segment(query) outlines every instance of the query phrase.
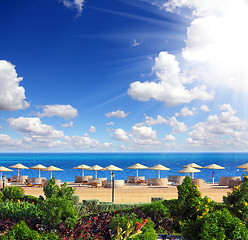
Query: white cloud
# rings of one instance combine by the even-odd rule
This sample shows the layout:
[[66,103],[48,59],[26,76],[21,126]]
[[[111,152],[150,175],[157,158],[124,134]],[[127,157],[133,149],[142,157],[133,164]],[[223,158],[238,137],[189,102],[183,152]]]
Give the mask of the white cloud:
[[117,129],[116,130],[115,128],[114,133],[111,134],[111,138],[115,140],[122,141],[127,141],[128,139],[127,133],[122,129],[120,128]]
[[68,122],[70,123],[65,124],[61,124],[61,126],[65,128],[72,127],[73,127],[73,121]]
[[29,107],[31,105],[25,101],[26,97],[25,94],[25,90],[23,87],[19,86],[20,81],[22,81],[23,77],[18,77],[15,68],[15,66],[11,64],[11,63],[4,60],[0,60],[0,110],[11,110],[9,111],[16,110],[25,109]]
[[193,107],[191,111],[188,107],[185,107],[181,109],[179,113],[175,113],[175,117],[184,116],[182,117],[190,116],[194,116],[196,109],[194,108]]
[[108,126],[114,125],[114,122],[110,122],[105,124]]
[[176,60],[175,57],[167,52],[160,52],[159,56],[155,60],[155,65],[152,70],[155,72],[159,82],[144,82],[142,83],[138,81],[131,83],[129,88],[128,93],[131,97],[140,101],[148,101],[152,99],[163,102],[168,106],[175,106],[179,104],[185,103],[189,103],[194,100],[212,100],[214,96],[213,92],[209,93],[206,90],[206,86],[203,85],[194,87],[191,89],[187,89],[184,85],[186,76],[184,76],[180,71],[179,64]]
[[135,38],[131,43],[132,46],[135,47],[143,43],[143,41],[137,41]]
[[21,141],[17,139],[13,139],[8,135],[4,134],[0,134],[0,146],[6,146],[8,147],[19,146],[21,145]]
[[168,120],[163,117],[159,115],[157,115],[157,119],[152,118],[154,117],[147,116],[145,113],[145,118],[146,120],[144,122],[136,124],[136,126],[140,126],[147,125],[149,126],[163,124],[167,124],[168,122]]
[[141,139],[145,140],[146,139],[155,139],[157,138],[157,134],[155,130],[152,129],[152,127],[142,126],[141,127],[137,126],[133,126],[132,129],[132,134],[136,136]]
[[9,118],[8,121],[10,126],[18,131],[23,134],[25,134],[34,139],[37,141],[45,141],[45,142],[49,141],[48,138],[61,138],[65,137],[63,131],[59,131],[54,129],[54,127],[44,124],[42,124],[39,118],[36,117],[32,118],[20,117],[18,118]]
[[125,112],[121,110],[116,110],[118,111],[109,112],[104,115],[109,118],[113,117],[118,118],[126,118],[129,114],[130,113],[125,113]]
[[186,60],[190,61],[196,65],[194,70],[202,77],[201,79],[212,85],[220,84],[239,91],[248,90],[248,70],[247,66],[248,44],[248,30],[247,26],[248,18],[248,2],[245,0],[203,0],[170,0],[163,5],[167,10],[172,12],[184,7],[192,9],[193,19],[188,29],[186,44],[186,46],[183,50],[183,55]]
[[96,132],[96,129],[92,124],[88,130],[88,132]]
[[205,112],[209,112],[210,110],[208,106],[207,105],[203,105],[199,108]]
[[61,3],[62,1],[65,7],[73,9],[73,8],[77,9],[78,13],[78,16],[80,16],[82,12],[84,6],[85,0],[59,0]]
[[183,133],[187,131],[188,131],[188,129],[186,125],[185,126],[184,122],[181,122],[176,119],[176,117],[172,117],[168,119],[168,125],[172,128],[171,133],[175,134],[178,133]]
[[172,135],[166,135],[164,139],[166,141],[175,141],[176,139],[176,137]]
[[98,148],[100,146],[100,142],[97,140],[89,138],[91,137],[85,136],[84,137],[78,136],[71,136],[73,137],[66,136],[65,139],[73,148],[80,149],[85,149]]
[[78,111],[70,105],[61,105],[58,104],[54,105],[45,105],[40,107],[43,108],[43,113],[38,113],[38,117],[42,118],[43,117],[50,117],[57,116],[61,117],[65,119],[69,119],[74,118],[78,116]]
[[[236,113],[229,104],[224,104],[219,106],[219,109],[223,111],[218,115],[211,115],[207,118],[206,122],[200,122],[194,125],[192,131],[188,133],[190,137],[187,139],[187,143],[197,146],[214,148],[221,149],[222,146],[228,149],[228,150],[235,149],[235,145],[240,144],[240,146],[243,145],[245,138],[247,142],[247,138],[245,135],[248,126],[247,121],[245,121],[236,116],[235,117]],[[241,135],[243,138],[242,140]]]

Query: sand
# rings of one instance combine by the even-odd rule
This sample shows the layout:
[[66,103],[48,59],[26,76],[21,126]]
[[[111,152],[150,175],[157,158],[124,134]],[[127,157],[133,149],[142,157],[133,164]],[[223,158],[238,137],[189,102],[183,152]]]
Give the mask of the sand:
[[[124,203],[147,202],[151,202],[151,197],[163,197],[166,199],[173,199],[177,198],[177,190],[176,186],[161,187],[137,186],[126,186],[123,188],[115,188],[115,196],[114,201],[117,203]],[[89,186],[81,186],[73,184],[68,184],[76,188],[75,194],[79,195],[81,201],[84,199],[99,199],[99,201],[104,201],[108,202],[112,201],[112,189],[100,187],[96,188],[92,188]],[[220,203],[223,202],[223,195],[227,196],[227,192],[232,192],[232,189],[225,187],[216,185],[208,184],[208,186],[204,188],[198,188],[201,192],[203,197],[206,196],[215,201]],[[35,196],[44,195],[42,187],[28,187],[24,186],[23,188],[26,194]]]

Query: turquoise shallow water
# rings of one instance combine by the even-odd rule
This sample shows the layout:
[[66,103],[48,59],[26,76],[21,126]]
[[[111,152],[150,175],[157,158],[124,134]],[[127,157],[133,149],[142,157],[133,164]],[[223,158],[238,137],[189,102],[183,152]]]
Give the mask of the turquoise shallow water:
[[[136,163],[140,163],[150,167],[158,164],[162,164],[172,170],[168,171],[161,171],[161,177],[167,177],[170,175],[186,175],[176,172],[179,170],[185,165],[194,162],[202,166],[205,166],[214,163],[222,166],[226,168],[225,170],[215,170],[215,176],[216,182],[222,176],[242,176],[244,170],[240,169],[237,169],[237,166],[248,162],[248,153],[0,153],[0,165],[8,167],[17,163],[21,163],[29,167],[39,164],[46,166],[54,165],[65,170],[61,172],[53,172],[54,177],[63,181],[73,182],[76,175],[81,176],[81,170],[76,170],[72,168],[81,164],[85,164],[91,166],[97,164],[103,167],[113,164],[124,169],[124,171],[115,173],[116,179],[125,179],[129,176],[136,176],[136,170],[127,169],[127,167]],[[212,182],[212,170],[202,169],[200,173],[196,173],[195,177],[203,178],[208,182]],[[159,176],[156,170],[139,170],[139,175],[151,178]],[[20,170],[20,175],[27,175],[30,177],[38,177],[38,170]],[[110,179],[110,171],[98,171],[98,177],[106,177]],[[5,176],[17,175],[17,169],[13,169],[13,172],[4,172]],[[42,172],[41,175],[50,179],[50,172]],[[85,175],[95,175],[94,171],[85,170]]]

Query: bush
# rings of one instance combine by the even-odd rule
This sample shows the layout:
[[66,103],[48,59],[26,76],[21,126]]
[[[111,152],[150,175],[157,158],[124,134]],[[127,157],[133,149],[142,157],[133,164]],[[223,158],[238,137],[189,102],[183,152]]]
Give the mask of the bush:
[[239,240],[237,239],[248,240],[248,231],[243,222],[239,220],[236,216],[232,216],[227,209],[222,209],[224,210],[219,210],[215,212],[205,214],[197,217],[196,221],[191,220],[187,221],[183,226],[182,231],[184,239],[195,240],[207,240],[211,239],[226,240]]
[[23,189],[19,188],[21,187],[15,186],[8,186],[10,187],[2,188],[1,190],[3,194],[3,198],[1,198],[5,201],[7,199],[11,200],[12,198],[15,201],[19,199],[22,199],[24,197],[24,193]]
[[159,201],[163,201],[166,199],[163,197],[152,197],[151,200],[151,202]]
[[157,239],[157,235],[155,230],[154,229],[154,224],[151,220],[147,219],[138,219],[134,214],[121,216],[118,213],[117,216],[112,218],[112,223],[111,221],[110,227],[113,231],[114,239],[121,239],[150,240]]
[[23,201],[24,200],[26,202],[31,203],[37,205],[39,203],[43,200],[45,199],[41,196],[38,198],[34,196],[30,195],[24,195]]
[[40,239],[51,240],[57,240],[61,239],[56,235],[52,233],[46,234],[41,234],[36,231],[30,229],[25,222],[21,221],[21,222],[15,225],[8,233],[3,236],[0,237],[1,240],[14,240],[12,239],[19,240],[36,240]]
[[79,202],[80,199],[78,195],[72,195],[73,200],[74,204],[74,205],[78,205],[79,203]]
[[73,201],[65,198],[52,196],[54,197],[46,198],[48,199],[44,200],[40,205],[41,213],[41,219],[42,223],[48,227],[48,229],[59,229],[59,225],[63,223],[63,224],[67,226],[72,227],[76,224],[78,216],[78,214],[73,205]]

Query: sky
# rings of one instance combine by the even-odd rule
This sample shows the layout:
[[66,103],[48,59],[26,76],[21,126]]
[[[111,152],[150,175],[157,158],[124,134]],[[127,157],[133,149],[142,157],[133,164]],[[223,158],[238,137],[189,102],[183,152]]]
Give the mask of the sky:
[[0,152],[209,152],[247,152],[248,142],[248,69],[247,65],[248,49],[248,0],[50,0],[2,0],[0,6]]

